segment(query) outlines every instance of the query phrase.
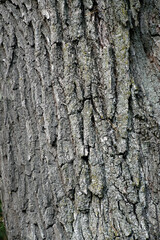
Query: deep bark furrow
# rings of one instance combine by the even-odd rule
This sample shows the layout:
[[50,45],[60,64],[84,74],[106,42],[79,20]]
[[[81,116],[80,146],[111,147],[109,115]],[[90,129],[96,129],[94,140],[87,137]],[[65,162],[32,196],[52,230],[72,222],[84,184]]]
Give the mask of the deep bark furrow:
[[136,1],[131,0],[101,1],[90,0],[20,1],[0,1],[0,100],[0,134],[1,138],[0,151],[1,160],[0,165],[1,195],[6,226],[9,240],[15,239],[20,240],[38,239],[55,240],[122,239],[159,240],[160,205],[159,198],[159,157],[160,145],[159,118],[160,114],[159,107],[159,46],[158,5],[156,1]]

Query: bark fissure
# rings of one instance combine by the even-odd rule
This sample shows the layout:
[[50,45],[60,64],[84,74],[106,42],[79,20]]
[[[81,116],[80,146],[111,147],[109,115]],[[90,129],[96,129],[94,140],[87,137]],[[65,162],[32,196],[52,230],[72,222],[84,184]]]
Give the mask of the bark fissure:
[[160,133],[159,128],[160,120],[159,101],[160,95],[158,90],[160,86],[159,81],[160,56],[158,16],[158,3],[154,1],[117,0],[113,1],[93,0],[19,1],[0,1],[0,111],[2,115],[0,119],[0,172],[1,178],[0,191],[4,209],[4,216],[9,239],[25,240],[40,239],[80,240],[103,239],[133,239],[138,240],[159,239],[160,206],[159,197],[159,169]]

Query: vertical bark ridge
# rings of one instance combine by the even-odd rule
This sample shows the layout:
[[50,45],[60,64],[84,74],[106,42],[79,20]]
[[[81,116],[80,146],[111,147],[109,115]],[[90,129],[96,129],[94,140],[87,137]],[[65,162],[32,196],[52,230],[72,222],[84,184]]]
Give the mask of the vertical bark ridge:
[[1,196],[4,206],[5,220],[9,239],[66,239],[78,240],[95,239],[139,239],[143,240],[159,238],[159,223],[160,219],[159,200],[159,98],[159,44],[158,3],[151,1],[118,0],[114,1],[82,0],[24,1],[13,0],[0,2],[1,31],[0,36],[0,109],[2,113],[0,130],[1,142],[0,158],[1,182]]

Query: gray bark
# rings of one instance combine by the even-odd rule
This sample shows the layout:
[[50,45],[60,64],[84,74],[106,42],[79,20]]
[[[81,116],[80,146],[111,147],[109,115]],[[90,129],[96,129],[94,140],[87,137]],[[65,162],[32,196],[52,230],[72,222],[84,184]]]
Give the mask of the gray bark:
[[160,163],[159,159],[160,147],[160,72],[160,24],[159,19],[160,1],[152,0],[40,0],[7,0],[0,2],[0,131],[0,186],[5,222],[9,240],[70,240],[118,240],[122,239],[153,240],[160,239],[159,225],[160,221]]

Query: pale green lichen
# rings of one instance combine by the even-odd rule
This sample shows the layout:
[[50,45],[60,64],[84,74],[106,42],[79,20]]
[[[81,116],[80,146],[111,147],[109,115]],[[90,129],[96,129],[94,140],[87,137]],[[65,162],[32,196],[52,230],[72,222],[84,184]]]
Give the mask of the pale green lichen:
[[103,178],[103,174],[101,169],[99,165],[95,165],[97,166],[91,166],[91,174],[90,176],[91,180],[91,184],[89,186],[89,190],[94,194],[101,198],[103,197],[104,182]]
[[137,176],[136,178],[134,178],[133,186],[140,187],[140,180]]
[[128,7],[126,3],[124,2],[126,1],[120,0],[114,0],[113,3],[114,1],[114,5],[116,17],[117,21],[119,21],[125,25],[126,26],[128,19]]

